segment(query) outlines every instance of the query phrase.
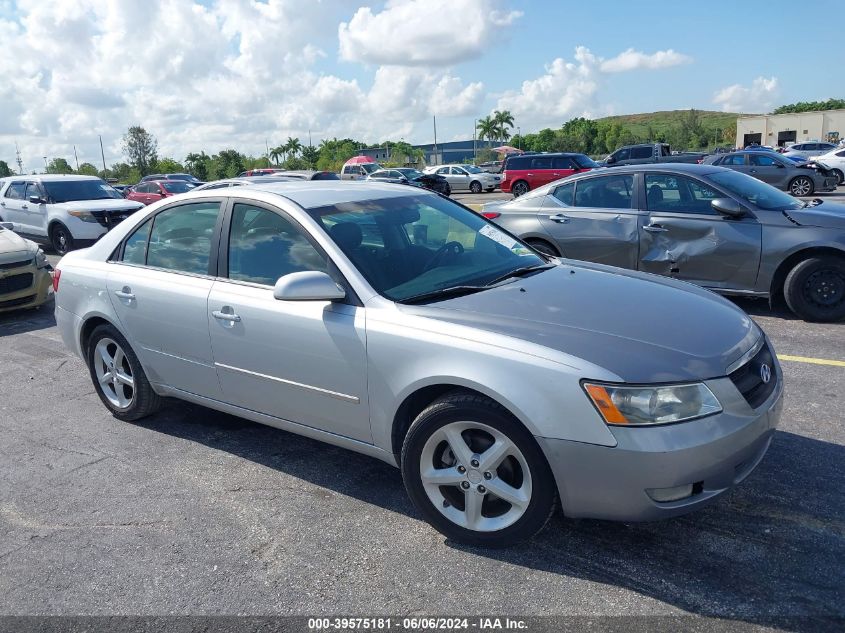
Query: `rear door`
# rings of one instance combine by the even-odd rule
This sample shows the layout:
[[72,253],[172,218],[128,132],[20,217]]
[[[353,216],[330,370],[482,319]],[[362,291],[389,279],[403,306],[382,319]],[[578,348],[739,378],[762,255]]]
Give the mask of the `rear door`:
[[572,182],[561,183],[545,200],[539,218],[544,228],[555,240],[564,257],[600,263],[632,269],[636,269],[638,260],[640,214],[635,203],[635,178],[633,174],[612,174],[604,176],[587,178]]
[[535,189],[541,186],[549,183],[560,178],[560,176],[554,176],[555,171],[552,168],[552,157],[548,156],[537,156],[531,158],[531,169],[526,175],[531,189]]
[[761,227],[757,219],[750,215],[737,219],[721,215],[711,208],[712,200],[724,194],[696,179],[676,174],[647,173],[643,176],[647,213],[640,235],[639,262],[640,270],[686,280],[707,287],[722,289],[753,289],[759,268],[761,249]]
[[6,188],[0,201],[0,217],[5,221],[13,223],[15,231],[19,232],[23,231],[21,227],[25,222],[25,215],[28,205],[25,198],[26,184],[26,180],[13,180]]
[[170,205],[143,223],[125,241],[108,274],[107,285],[110,300],[134,349],[138,354],[151,381],[208,398],[221,399],[221,390],[213,360],[209,335],[208,298],[216,272],[216,257],[221,223],[219,199]]

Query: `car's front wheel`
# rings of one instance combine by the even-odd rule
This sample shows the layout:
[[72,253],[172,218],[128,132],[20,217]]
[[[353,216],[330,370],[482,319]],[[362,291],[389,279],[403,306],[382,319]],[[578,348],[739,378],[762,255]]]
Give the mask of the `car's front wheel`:
[[837,321],[845,318],[845,259],[832,256],[821,256],[806,259],[797,264],[786,277],[784,288],[784,295],[788,306],[795,314],[806,321],[823,322]]
[[125,421],[134,421],[152,414],[161,407],[161,399],[153,390],[136,355],[127,341],[113,326],[104,324],[95,328],[90,337],[87,348],[87,358],[90,374],[96,391],[104,405],[118,418]]
[[790,181],[789,190],[792,195],[797,197],[813,195],[814,190],[814,184],[812,179],[806,176],[800,176]]
[[477,181],[472,181],[470,184],[469,188],[471,193],[475,194],[479,194],[481,193],[483,188],[482,187],[481,183]]
[[530,538],[543,528],[553,513],[557,502],[557,491],[553,476],[542,452],[531,434],[501,406],[485,397],[461,392],[456,392],[440,398],[419,414],[409,430],[403,445],[401,463],[403,478],[410,497],[428,522],[450,539],[464,544],[495,547],[508,545]]
[[841,170],[837,169],[833,169],[833,172],[836,177],[837,181],[837,184],[841,186],[841,185],[845,184],[845,173]]

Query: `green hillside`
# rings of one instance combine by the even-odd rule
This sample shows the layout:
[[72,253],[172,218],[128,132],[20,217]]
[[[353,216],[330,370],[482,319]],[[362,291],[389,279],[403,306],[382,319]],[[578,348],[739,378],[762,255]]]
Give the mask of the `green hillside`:
[[[611,123],[619,123],[637,138],[653,140],[649,137],[668,136],[671,130],[680,126],[683,117],[689,110],[673,110],[606,117],[596,120]],[[738,114],[734,113],[715,111],[698,110],[700,125],[711,135],[718,130],[735,130]]]

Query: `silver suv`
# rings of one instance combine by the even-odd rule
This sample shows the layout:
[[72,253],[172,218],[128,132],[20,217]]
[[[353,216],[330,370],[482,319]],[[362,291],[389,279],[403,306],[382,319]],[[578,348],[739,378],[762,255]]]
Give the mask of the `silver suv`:
[[120,193],[98,177],[70,175],[33,175],[8,177],[0,180],[0,221],[10,222],[16,233],[37,242],[49,244],[57,254],[62,255],[75,248],[89,246],[117,224],[142,207],[140,203],[124,199]]
[[501,185],[501,176],[484,171],[475,166],[466,164],[434,166],[424,169],[425,173],[443,176],[448,182],[452,191],[468,191],[478,194],[484,191],[491,192]]

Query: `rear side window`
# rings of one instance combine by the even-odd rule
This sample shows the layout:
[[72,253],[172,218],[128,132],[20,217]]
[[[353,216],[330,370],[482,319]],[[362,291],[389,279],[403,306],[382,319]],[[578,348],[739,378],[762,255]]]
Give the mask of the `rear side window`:
[[233,210],[229,240],[228,263],[228,278],[244,281],[273,286],[280,277],[294,272],[309,271],[328,272],[327,260],[291,221],[272,211],[245,204],[236,204]]
[[548,157],[544,157],[540,158],[532,158],[531,169],[551,169],[552,158]]
[[512,158],[508,158],[506,164],[504,168],[506,170],[523,170],[528,168],[530,157],[516,157]]
[[738,154],[729,155],[722,159],[720,165],[726,165],[741,166],[745,164],[745,159],[744,155]]
[[567,206],[574,206],[574,199],[575,183],[568,183],[558,187],[553,191],[553,196],[562,203]]
[[575,195],[575,206],[593,208],[630,209],[633,189],[633,175],[614,175],[593,178],[582,180],[577,183],[577,189]]
[[652,157],[652,153],[653,151],[651,147],[635,147],[631,148],[630,157],[632,159],[647,159]]
[[218,217],[219,202],[201,202],[171,207],[157,214],[154,218],[147,251],[147,265],[176,272],[199,274],[208,274],[212,238]]
[[12,199],[24,199],[24,195],[26,187],[26,182],[13,182],[8,188],[6,192],[4,197]]

